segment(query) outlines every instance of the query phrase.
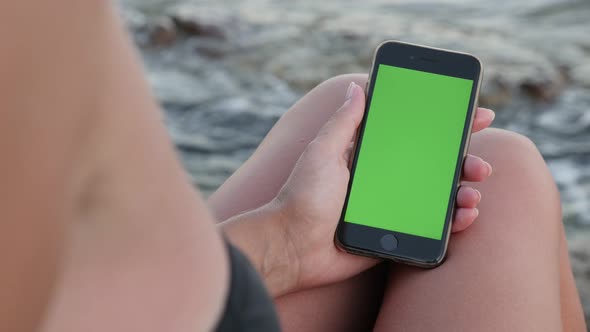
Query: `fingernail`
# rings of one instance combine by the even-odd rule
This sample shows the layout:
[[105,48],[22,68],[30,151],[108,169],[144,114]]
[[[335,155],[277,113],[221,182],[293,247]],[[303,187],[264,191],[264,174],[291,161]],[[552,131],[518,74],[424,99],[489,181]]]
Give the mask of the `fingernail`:
[[491,110],[490,109],[492,116],[492,122],[493,122],[496,116],[496,115],[495,111]]
[[348,87],[345,97],[345,100],[347,100],[351,99],[353,95],[354,89],[356,85],[354,82],[351,82]]
[[474,208],[475,213],[475,217],[476,219],[479,215],[479,209],[478,208]]
[[486,166],[488,170],[488,177],[492,175],[493,169],[491,165],[487,162],[485,162]]
[[482,196],[480,191],[476,189],[474,189],[476,193],[478,196],[478,203],[481,202]]

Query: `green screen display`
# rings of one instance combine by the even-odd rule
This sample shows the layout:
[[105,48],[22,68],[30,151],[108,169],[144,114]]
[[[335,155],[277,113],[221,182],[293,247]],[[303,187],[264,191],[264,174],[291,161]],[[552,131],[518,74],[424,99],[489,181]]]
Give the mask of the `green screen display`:
[[366,123],[344,220],[348,222],[437,240],[441,240],[453,183],[473,84],[471,80],[379,64]]

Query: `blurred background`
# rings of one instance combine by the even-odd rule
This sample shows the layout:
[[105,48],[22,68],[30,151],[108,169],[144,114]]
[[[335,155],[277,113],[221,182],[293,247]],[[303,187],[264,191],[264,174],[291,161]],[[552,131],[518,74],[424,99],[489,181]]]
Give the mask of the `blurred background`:
[[207,193],[212,192],[249,156],[278,118],[301,96],[322,81],[339,74],[354,72],[368,73],[374,48],[384,39],[394,39],[474,53],[484,61],[485,76],[480,104],[497,110],[496,127],[507,128],[529,136],[535,142],[546,159],[562,194],[563,213],[574,271],[588,320],[590,316],[590,0],[533,0],[527,1],[447,0],[438,2],[425,0],[365,0],[361,1],[275,0],[121,0],[124,17],[143,56],[151,83],[166,112],[168,129],[197,185]]

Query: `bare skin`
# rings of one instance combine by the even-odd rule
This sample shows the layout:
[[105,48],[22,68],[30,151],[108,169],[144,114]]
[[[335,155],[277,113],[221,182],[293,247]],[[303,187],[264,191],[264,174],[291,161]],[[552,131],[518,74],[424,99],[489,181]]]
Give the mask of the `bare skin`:
[[162,117],[143,76],[138,59],[111,3],[107,1],[62,0],[42,2],[26,1],[0,1],[0,38],[4,41],[0,63],[0,144],[4,162],[0,163],[0,208],[1,214],[0,249],[0,331],[208,331],[215,325],[223,307],[228,280],[227,264],[223,244],[204,203],[189,183],[161,121]]
[[[494,175],[484,184],[474,185],[483,195],[481,212],[472,230],[453,237],[449,260],[440,268],[430,271],[423,271],[395,265],[391,267],[390,282],[384,283],[384,267],[378,267],[342,282],[289,294],[276,300],[284,327],[286,331],[371,330],[378,314],[375,330],[459,330],[569,331],[585,331],[583,314],[571,271],[561,224],[558,193],[543,161],[533,144],[527,139],[516,134],[491,128],[473,136],[470,153],[480,155],[494,166]],[[343,75],[325,82],[309,93],[281,118],[254,154],[208,201],[216,215],[226,218],[245,210],[254,209],[272,199],[281,188],[307,143],[316,136],[319,128],[342,103],[343,89],[352,81],[363,86],[367,75]],[[379,299],[387,283],[383,306]],[[241,194],[241,188],[247,188],[249,195]],[[500,279],[497,270],[502,272]]]

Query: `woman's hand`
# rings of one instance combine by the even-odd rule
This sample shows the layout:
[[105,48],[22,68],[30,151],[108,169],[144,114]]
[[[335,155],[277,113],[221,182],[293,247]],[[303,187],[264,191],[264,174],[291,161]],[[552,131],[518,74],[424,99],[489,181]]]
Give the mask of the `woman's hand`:
[[[287,182],[273,201],[261,208],[230,220],[224,228],[231,240],[243,249],[262,273],[269,288],[275,296],[292,291],[325,285],[347,279],[376,264],[378,260],[345,253],[336,247],[333,240],[346,195],[349,178],[349,159],[353,140],[363,116],[365,101],[364,91],[353,82],[348,89],[344,104],[322,128],[317,136],[308,146],[298,161]],[[457,206],[452,228],[454,232],[465,230],[478,216],[477,206],[482,195],[471,187],[461,187],[457,197]],[[462,181],[481,182],[491,174],[492,166],[478,157],[468,156],[465,161]],[[474,122],[473,133],[486,128],[493,122],[494,112],[479,108]]]
[[[363,116],[365,102],[364,91],[353,82],[347,91],[347,98],[342,106],[322,128],[315,140],[311,142],[300,158],[287,182],[279,193],[276,203],[282,211],[286,239],[290,242],[289,247],[295,252],[289,255],[297,266],[298,275],[296,288],[304,288],[318,286],[346,279],[375,264],[376,260],[344,253],[335,247],[333,238],[345,199],[350,172],[349,165],[350,147]],[[468,227],[476,218],[478,214],[477,206],[482,196],[475,188],[461,187],[457,197],[457,209],[453,224],[453,231],[461,231]],[[469,155],[465,161],[463,181],[482,181],[491,174],[491,166],[480,158]],[[476,116],[473,133],[489,126],[494,118],[494,113],[484,109],[479,109]]]

